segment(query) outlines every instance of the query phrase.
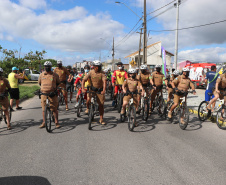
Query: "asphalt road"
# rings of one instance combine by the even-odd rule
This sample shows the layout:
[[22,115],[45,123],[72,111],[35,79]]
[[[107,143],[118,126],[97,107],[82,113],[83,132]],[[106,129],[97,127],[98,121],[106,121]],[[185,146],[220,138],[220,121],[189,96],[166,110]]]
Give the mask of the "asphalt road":
[[66,107],[60,107],[60,123],[63,127],[48,134],[45,129],[39,129],[38,127],[41,122],[41,108],[39,99],[36,97],[21,104],[24,109],[13,113],[12,124],[14,129],[10,131],[6,130],[5,123],[1,122],[0,129],[0,185],[8,184],[13,185],[31,185],[35,184],[46,185],[84,185],[89,184],[106,185],[143,184],[141,185],[160,184],[226,184],[226,147],[225,143],[226,139],[226,135],[225,131],[221,130],[214,124],[208,121],[204,123],[200,124],[196,117],[191,115],[191,122],[188,128],[184,131],[180,129],[178,124],[172,124],[167,121],[160,119],[157,114],[153,114],[147,123],[143,122],[138,118],[140,124],[133,133],[129,131],[126,123],[119,123],[119,114],[112,110],[109,103],[105,106],[107,126],[94,125],[93,130],[89,132],[87,122],[87,116],[83,115],[81,118],[77,119],[73,109],[67,112],[63,109]]

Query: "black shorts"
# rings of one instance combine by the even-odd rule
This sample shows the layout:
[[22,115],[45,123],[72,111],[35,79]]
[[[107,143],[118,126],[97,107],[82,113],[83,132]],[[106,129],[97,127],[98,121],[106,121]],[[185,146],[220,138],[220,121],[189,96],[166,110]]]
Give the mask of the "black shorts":
[[19,88],[11,88],[10,93],[10,99],[14,99],[19,100],[19,96],[20,92],[19,94]]
[[74,91],[74,87],[71,85],[66,87],[67,92],[73,92]]

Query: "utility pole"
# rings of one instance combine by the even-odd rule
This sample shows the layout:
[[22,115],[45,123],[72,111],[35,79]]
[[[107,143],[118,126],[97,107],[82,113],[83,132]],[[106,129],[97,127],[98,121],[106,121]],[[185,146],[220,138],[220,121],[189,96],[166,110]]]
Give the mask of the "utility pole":
[[140,32],[136,32],[140,34],[139,48],[138,52],[139,50],[139,53],[138,58],[139,56],[138,61],[138,66],[140,69],[141,61],[140,55],[141,51],[141,41],[143,32],[142,34],[142,32],[143,28],[139,29],[142,31]]
[[143,60],[142,64],[147,64],[147,24],[146,19],[147,15],[146,10],[146,0],[144,0],[144,16],[143,25],[144,29],[143,42]]
[[179,18],[179,6],[181,2],[181,0],[177,0],[177,1],[178,2],[173,5],[177,8],[176,21],[176,26],[175,41],[175,46],[174,61],[174,66],[177,71],[177,66],[178,52],[178,32]]
[[114,55],[115,55],[114,50],[114,36],[113,39],[113,44],[112,49],[113,53],[112,54],[112,58],[113,70],[115,70],[115,66]]

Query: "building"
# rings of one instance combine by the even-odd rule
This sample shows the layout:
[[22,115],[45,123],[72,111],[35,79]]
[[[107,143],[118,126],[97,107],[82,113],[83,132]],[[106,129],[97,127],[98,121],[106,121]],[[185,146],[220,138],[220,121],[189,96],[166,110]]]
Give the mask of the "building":
[[87,65],[91,65],[92,63],[92,61],[89,61],[83,60],[83,62],[77,62],[72,66],[76,68],[77,68],[78,72],[79,71],[82,69],[80,68],[84,68],[86,64]]
[[[113,61],[112,59],[109,60],[106,61],[108,62],[103,63],[103,67],[106,68],[104,69],[111,68],[112,71],[113,69],[113,64],[114,66]],[[114,59],[115,66],[118,62],[122,62],[121,61],[120,57],[119,59]],[[116,70],[116,67],[115,68]]]
[[[147,65],[150,69],[154,69],[154,68],[156,64],[161,64],[161,66],[163,62],[162,59],[162,44],[160,40],[159,42],[157,42],[148,46],[147,47]],[[139,57],[139,51],[137,51],[133,53],[125,57],[125,58],[129,58],[129,62],[130,61],[134,60],[138,65]],[[168,51],[166,51],[166,62],[167,68],[171,68],[171,57],[174,56],[173,54]],[[140,56],[140,60],[142,64],[143,62],[143,49],[141,49]],[[135,67],[137,67],[136,65]]]

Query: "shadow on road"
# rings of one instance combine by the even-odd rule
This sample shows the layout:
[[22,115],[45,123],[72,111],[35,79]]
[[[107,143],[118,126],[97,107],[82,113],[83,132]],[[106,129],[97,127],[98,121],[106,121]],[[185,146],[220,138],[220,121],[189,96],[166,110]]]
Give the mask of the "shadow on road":
[[[104,117],[104,121],[106,122],[106,125],[101,125],[99,122],[99,117],[93,118],[96,120],[98,120],[98,122],[93,122],[91,126],[92,126],[91,132],[92,131],[102,131],[112,129],[116,127],[117,125],[117,119],[116,121],[115,117],[106,117],[108,116]],[[88,120],[86,122],[87,124],[87,128],[88,126]]]
[[51,185],[47,178],[36,176],[12,176],[10,177],[1,177],[0,180],[0,184],[3,185]]
[[52,134],[58,134],[68,132],[76,128],[77,124],[76,123],[76,119],[75,119],[65,118],[67,119],[62,119],[58,120],[60,121],[61,128],[57,129],[54,128],[51,133]]
[[189,123],[186,129],[184,130],[189,131],[193,131],[198,130],[202,128],[202,122],[200,122],[199,118],[195,117],[191,117],[193,118],[189,120]]

